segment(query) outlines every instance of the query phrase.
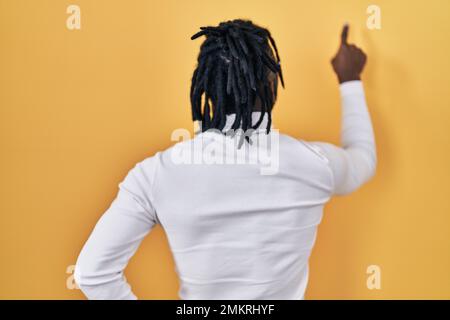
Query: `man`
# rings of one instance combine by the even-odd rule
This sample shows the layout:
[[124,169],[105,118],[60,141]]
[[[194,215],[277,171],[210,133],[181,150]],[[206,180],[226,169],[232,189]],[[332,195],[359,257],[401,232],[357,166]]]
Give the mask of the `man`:
[[[307,141],[276,133],[271,122],[271,112],[277,96],[278,76],[284,86],[278,51],[269,31],[246,20],[234,20],[220,23],[217,27],[203,27],[192,39],[205,35],[198,58],[198,65],[192,78],[191,99],[193,120],[201,122],[201,129],[193,139],[183,141],[136,164],[119,185],[118,195],[96,225],[76,263],[75,280],[89,299],[136,299],[122,272],[143,239],[156,224],[160,224],[166,233],[175,262],[181,285],[179,295],[181,299],[303,299],[308,279],[308,260],[315,241],[317,227],[321,220],[324,204],[334,195],[345,195],[357,189],[374,175],[376,166],[376,153],[374,135],[360,77],[367,57],[358,47],[347,43],[348,26],[343,27],[340,48],[331,62],[340,84],[342,108],[342,147],[328,143]],[[277,168],[269,174],[260,173],[263,162],[258,156],[262,151],[274,154],[272,149],[276,150]],[[189,155],[196,159],[204,159],[205,153],[212,149],[225,161],[214,162],[174,161]],[[235,156],[243,154],[253,161],[235,162]],[[259,143],[262,138],[272,138],[270,143]]]

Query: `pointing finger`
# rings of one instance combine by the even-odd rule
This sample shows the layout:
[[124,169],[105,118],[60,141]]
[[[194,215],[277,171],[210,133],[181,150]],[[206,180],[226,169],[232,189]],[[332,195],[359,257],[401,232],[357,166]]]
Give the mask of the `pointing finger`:
[[347,45],[348,33],[349,29],[349,25],[347,24],[345,24],[342,30],[341,37],[341,45]]

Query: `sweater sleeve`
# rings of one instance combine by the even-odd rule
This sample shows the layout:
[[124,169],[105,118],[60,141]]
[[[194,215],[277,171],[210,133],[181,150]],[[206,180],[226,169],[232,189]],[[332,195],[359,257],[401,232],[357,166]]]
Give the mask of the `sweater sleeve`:
[[150,157],[134,166],[119,185],[118,194],[109,207],[103,214],[95,226],[90,236],[81,251],[77,260],[74,275],[75,282],[88,299],[129,300],[137,299],[126,279],[123,272],[129,260],[135,253],[143,239],[150,231],[157,222],[156,212],[151,202],[151,191],[155,167],[155,157]]
[[337,146],[333,144],[325,142],[309,142],[317,151],[322,153],[328,160],[327,162],[331,170],[334,182],[333,193],[337,195],[344,195],[353,192],[366,182],[370,180],[375,174],[377,162],[376,148],[374,134],[370,116],[366,102],[364,89],[361,81],[358,80],[341,83],[340,90],[342,111],[341,130],[341,146]]

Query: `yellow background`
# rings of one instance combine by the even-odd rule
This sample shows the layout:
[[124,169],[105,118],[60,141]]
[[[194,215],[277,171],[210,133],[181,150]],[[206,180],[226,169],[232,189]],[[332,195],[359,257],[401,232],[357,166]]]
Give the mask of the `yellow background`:
[[[274,124],[283,132],[305,139],[339,142],[340,110],[337,83],[329,62],[337,47],[341,25],[347,20],[351,24],[350,41],[359,44],[368,54],[368,64],[363,76],[377,140],[379,163],[376,177],[354,194],[334,199],[328,204],[311,260],[311,273],[306,297],[310,299],[450,298],[450,203],[449,199],[450,157],[450,43],[449,1],[352,0],[342,1],[252,1],[38,0],[0,0],[0,214],[0,298],[83,299],[81,291],[67,289],[66,282],[71,280],[66,268],[72,265],[95,223],[117,194],[118,184],[135,163],[171,145],[170,136],[173,129],[183,127],[192,129],[189,101],[190,80],[201,40],[191,41],[190,36],[203,26],[234,18],[247,18],[270,29],[279,47],[287,88],[280,91],[274,114]],[[172,258],[162,229],[158,226],[145,240],[127,268],[127,277],[139,299],[176,299],[178,286]],[[81,6],[81,30],[66,29],[66,8],[70,3]],[[381,30],[368,30],[366,9],[369,4],[378,4],[382,10]],[[381,267],[381,291],[366,288],[366,268],[373,264]]]

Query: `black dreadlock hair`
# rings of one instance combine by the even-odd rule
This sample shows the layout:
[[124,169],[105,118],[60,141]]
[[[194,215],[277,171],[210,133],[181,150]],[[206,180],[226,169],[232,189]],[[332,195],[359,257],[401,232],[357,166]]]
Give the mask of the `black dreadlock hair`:
[[[200,27],[201,30],[192,36],[191,41],[203,35],[206,37],[200,48],[200,52],[197,59],[198,63],[192,77],[190,95],[193,121],[200,120],[202,132],[212,128],[222,131],[225,125],[226,115],[233,113],[237,114],[231,129],[240,128],[244,131],[258,128],[262,122],[264,115],[268,113],[268,121],[266,132],[270,133],[271,121],[271,114],[277,95],[278,75],[284,89],[284,84],[278,51],[274,40],[268,30],[254,24],[249,20],[236,19],[222,22],[217,26],[210,26]],[[261,100],[261,117],[253,127],[251,114],[254,109],[256,97]],[[268,76],[270,71],[276,74],[273,91]],[[277,62],[274,59],[274,55],[270,43],[275,50]],[[204,101],[202,110],[202,96],[204,92]],[[209,99],[213,103],[210,107]]]

